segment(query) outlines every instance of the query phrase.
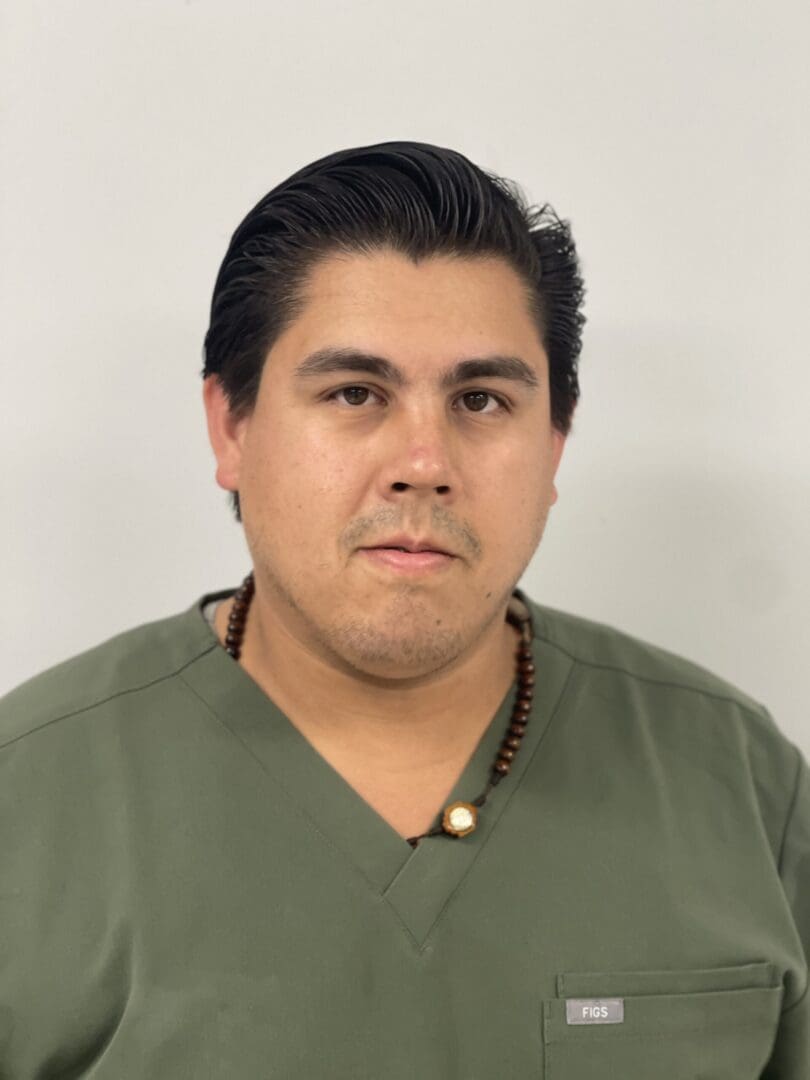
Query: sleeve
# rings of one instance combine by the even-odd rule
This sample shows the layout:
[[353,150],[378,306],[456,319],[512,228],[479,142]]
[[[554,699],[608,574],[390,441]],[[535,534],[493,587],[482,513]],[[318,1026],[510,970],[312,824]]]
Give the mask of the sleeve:
[[762,1080],[806,1080],[810,1075],[810,993],[808,989],[808,959],[810,955],[810,769],[803,755],[797,749],[798,767],[794,795],[784,834],[779,863],[779,870],[787,900],[791,908],[803,951],[804,967],[804,983],[797,999],[785,1002],[771,1058],[762,1076]]

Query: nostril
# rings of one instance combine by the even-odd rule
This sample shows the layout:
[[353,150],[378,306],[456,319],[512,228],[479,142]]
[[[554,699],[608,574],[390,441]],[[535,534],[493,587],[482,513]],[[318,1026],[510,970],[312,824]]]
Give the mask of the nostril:
[[[406,490],[412,486],[407,483],[399,481],[400,482],[393,482],[391,486],[393,490],[400,491]],[[440,494],[444,494],[450,491],[449,485],[440,485],[435,488],[436,492]]]

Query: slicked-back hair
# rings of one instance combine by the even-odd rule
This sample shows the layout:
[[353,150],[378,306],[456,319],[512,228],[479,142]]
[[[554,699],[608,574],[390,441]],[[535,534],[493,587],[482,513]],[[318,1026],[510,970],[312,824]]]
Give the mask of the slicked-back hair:
[[[416,262],[431,255],[499,256],[512,266],[526,285],[528,307],[549,361],[551,420],[555,428],[567,436],[579,395],[578,362],[585,319],[581,311],[585,290],[569,222],[559,219],[550,205],[529,206],[518,184],[481,169],[457,151],[420,142],[395,141],[337,151],[301,168],[266,194],[247,215],[233,234],[216,279],[204,347],[203,376],[219,376],[233,416],[240,418],[253,410],[265,360],[274,342],[304,309],[306,280],[318,261],[330,254],[371,254],[388,247]],[[241,520],[238,492],[231,497],[237,521]]]

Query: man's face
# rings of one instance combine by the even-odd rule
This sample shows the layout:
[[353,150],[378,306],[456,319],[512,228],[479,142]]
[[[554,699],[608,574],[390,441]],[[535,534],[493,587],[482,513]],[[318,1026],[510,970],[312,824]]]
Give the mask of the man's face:
[[[498,618],[539,543],[556,491],[553,483],[565,438],[551,427],[547,359],[530,316],[522,280],[506,262],[493,258],[432,257],[417,265],[389,249],[370,255],[330,255],[317,265],[309,279],[304,310],[276,342],[266,358],[254,412],[229,426],[227,438],[215,440],[220,486],[239,491],[242,519],[258,583],[279,622],[320,656],[351,671],[389,678],[415,677],[435,671],[463,655]],[[425,560],[402,554],[396,566],[368,548],[411,543],[402,538],[428,542],[453,556],[422,567]],[[448,377],[462,360],[506,357],[494,361],[491,374],[465,374],[461,382]],[[364,369],[348,353],[386,359],[389,370],[373,361]],[[206,393],[210,422],[223,400]],[[317,363],[327,349],[332,361]]]

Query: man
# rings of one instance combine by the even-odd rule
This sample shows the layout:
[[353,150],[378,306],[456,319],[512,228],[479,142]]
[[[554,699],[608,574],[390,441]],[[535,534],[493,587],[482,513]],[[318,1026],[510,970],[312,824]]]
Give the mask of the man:
[[204,402],[218,476],[244,526],[253,569],[241,587],[205,596],[182,614],[129,632],[28,682],[1,703],[0,1072],[4,1079],[225,1077],[621,1080],[805,1080],[809,1075],[810,771],[761,705],[705,670],[610,628],[545,607],[515,588],[542,537],[577,396],[583,286],[569,226],[450,149],[399,141],[339,152],[302,169],[261,200],[235,232],[216,282],[205,352]]

